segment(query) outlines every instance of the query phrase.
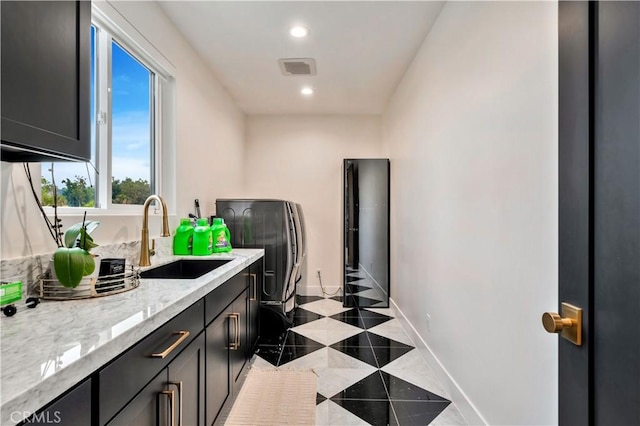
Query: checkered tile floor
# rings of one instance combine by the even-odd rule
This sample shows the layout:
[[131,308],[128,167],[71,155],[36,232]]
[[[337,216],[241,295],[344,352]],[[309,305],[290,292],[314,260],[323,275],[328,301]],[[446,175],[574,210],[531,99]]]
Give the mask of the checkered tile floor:
[[297,296],[299,305],[295,313],[292,327],[279,335],[262,338],[253,362],[256,367],[303,369],[313,369],[318,375],[317,404],[316,425],[462,425],[467,424],[458,410],[447,398],[446,393],[415,348],[390,309],[365,309],[344,307],[340,297],[328,299],[312,296]]
[[353,307],[388,307],[387,296],[368,274],[361,270],[357,270],[347,267],[345,279],[346,283],[345,287],[346,301],[345,305]]

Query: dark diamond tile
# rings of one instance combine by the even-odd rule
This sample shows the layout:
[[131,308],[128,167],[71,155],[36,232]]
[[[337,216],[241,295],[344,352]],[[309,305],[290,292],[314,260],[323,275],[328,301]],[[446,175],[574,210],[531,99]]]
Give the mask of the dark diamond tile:
[[367,363],[372,366],[377,368],[378,364],[375,353],[373,351],[370,346],[348,346],[340,345],[340,343],[335,343],[337,344],[331,345],[332,348],[352,357]]
[[333,396],[331,398],[332,402],[338,399],[381,400],[387,400],[388,398],[384,383],[380,375],[379,371],[375,371],[375,372],[366,377]]
[[318,350],[324,346],[297,346],[287,345],[282,349],[282,353],[279,361],[277,366],[281,366],[287,363],[304,356],[309,354]]
[[296,295],[296,302],[300,305],[313,302],[315,301],[322,300],[323,298],[319,296],[314,296]]
[[371,347],[370,341],[368,335],[369,333],[363,331],[360,333],[343,340],[336,343],[330,346],[337,349],[341,347]]
[[330,317],[344,323],[364,329],[365,328],[364,324],[359,317],[340,317],[338,313],[338,318],[334,318],[335,316]]
[[361,328],[365,328],[364,324],[361,319],[356,308],[348,311],[341,313],[336,314],[330,317],[330,318]]
[[279,345],[283,343],[287,335],[287,330],[278,333],[268,334],[261,335],[259,341],[259,345]]
[[343,353],[366,363],[374,367],[378,368],[378,363],[375,355],[371,348],[361,347],[347,347],[339,350]]
[[448,402],[450,401],[434,393],[428,391],[385,372],[380,371],[381,375],[388,391],[389,397],[392,401],[398,400],[409,401],[429,401]]
[[327,398],[322,395],[318,393],[317,392],[316,401],[316,405],[318,405],[327,399]]
[[297,308],[293,316],[292,323],[292,327],[298,326],[303,324],[323,318],[323,316],[313,312],[306,310],[302,308]]
[[281,356],[279,360],[278,366],[282,365],[313,352],[326,346],[295,332],[290,330],[283,344]]
[[390,320],[391,318],[388,317],[384,318],[385,316],[381,317],[363,317],[360,319],[362,324],[363,324],[366,329],[372,328],[385,322]]
[[330,297],[330,299],[335,300],[339,302],[343,302],[343,296],[332,296],[334,297]]
[[378,368],[382,368],[389,363],[397,359],[413,349],[412,347],[374,347],[373,349]]
[[364,317],[379,318],[393,319],[393,317],[388,315],[383,314],[365,309],[359,309],[358,311],[360,315],[360,316]]
[[290,330],[287,335],[284,341],[284,346],[300,346],[321,347],[325,347],[325,345],[300,334],[299,334],[292,330]]
[[366,400],[344,399],[332,400],[332,401],[355,415],[361,419],[374,426],[386,426],[395,423],[395,418],[389,401],[381,400]]
[[282,350],[282,348],[277,346],[273,346],[259,345],[256,351],[257,355],[273,365],[276,366],[278,365],[278,361]]
[[407,345],[377,334],[369,332],[367,332],[367,336],[372,346],[377,347],[394,347],[407,348],[411,349],[414,346]]
[[346,278],[346,282],[349,283],[362,280],[364,279],[359,277],[354,276],[350,276],[348,275],[344,278]]
[[344,312],[331,316],[331,318],[338,319],[339,316],[343,318],[346,317],[360,317],[360,315],[359,310],[354,308]]
[[403,426],[421,426],[430,424],[450,403],[449,401],[431,401],[427,402],[415,401],[391,401],[399,423],[391,423]]

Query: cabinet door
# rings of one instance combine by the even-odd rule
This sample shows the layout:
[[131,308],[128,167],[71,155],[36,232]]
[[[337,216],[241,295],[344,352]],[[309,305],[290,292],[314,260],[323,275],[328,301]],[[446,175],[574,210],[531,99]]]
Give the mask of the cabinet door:
[[1,67],[2,161],[43,161],[57,157],[80,160],[90,159],[90,45],[91,1],[1,1]]
[[163,369],[148,385],[144,387],[140,393],[124,407],[122,411],[111,420],[108,424],[110,426],[129,426],[152,425],[157,426],[171,425],[171,416],[176,414],[171,411],[176,409],[177,396],[174,390],[166,391],[167,377],[167,369]]
[[176,414],[176,421],[174,424],[185,426],[204,426],[204,403],[205,333],[201,333],[198,337],[173,360],[169,365],[168,370],[169,380],[167,384],[167,389],[177,391]]
[[234,386],[238,380],[247,359],[247,352],[246,347],[248,346],[247,325],[247,316],[248,288],[235,299],[231,306],[232,311],[230,315],[230,328],[229,330],[231,342],[229,354],[232,378]]
[[91,380],[87,380],[74,388],[52,404],[44,409],[39,411],[24,421],[23,425],[47,425],[56,424],[84,426],[91,426]]
[[259,308],[263,277],[264,273],[263,268],[263,262],[261,258],[260,260],[251,265],[249,272],[249,292],[247,312],[248,311],[247,327],[248,343],[246,347],[246,355],[247,359],[250,359],[254,352],[259,338],[259,332],[260,328],[259,319]]
[[209,425],[213,424],[223,406],[227,400],[231,393],[229,367],[229,347],[230,339],[229,332],[230,316],[230,309],[225,309],[206,329],[206,383],[205,387],[206,403],[206,424]]

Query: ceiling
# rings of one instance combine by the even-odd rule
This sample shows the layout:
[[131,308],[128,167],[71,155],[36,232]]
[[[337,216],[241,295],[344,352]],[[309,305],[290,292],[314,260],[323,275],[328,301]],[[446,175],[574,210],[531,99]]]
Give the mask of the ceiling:
[[[209,65],[220,82],[225,86],[240,108],[247,114],[378,114],[382,112],[388,100],[440,12],[443,2],[426,1],[160,1],[159,5]],[[283,76],[278,63],[279,58],[315,58],[317,67],[317,76]],[[311,32],[305,39],[297,39],[289,35],[290,26],[305,25]],[[314,95],[306,97],[301,95],[299,90],[306,85],[314,88]]]

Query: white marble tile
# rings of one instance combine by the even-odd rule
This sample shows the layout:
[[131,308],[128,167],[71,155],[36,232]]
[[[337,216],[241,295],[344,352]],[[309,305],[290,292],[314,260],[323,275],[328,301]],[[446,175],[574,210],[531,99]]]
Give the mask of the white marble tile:
[[397,315],[394,308],[392,307],[388,307],[390,308],[366,308],[367,310],[378,313],[386,315],[392,317],[397,317]]
[[445,398],[450,399],[450,397],[444,389],[425,360],[422,357],[417,350],[412,350],[401,357],[386,365],[381,370],[401,379],[434,393]]
[[348,310],[352,308],[346,308],[342,306],[342,303],[335,300],[329,299],[325,299],[305,304],[304,309],[317,313],[324,316],[331,316]]
[[316,407],[316,426],[369,426],[371,425],[333,402],[329,400],[325,400]]
[[290,362],[278,368],[285,370],[306,370],[311,369],[318,375],[317,388],[317,392],[326,397],[329,398],[352,385],[376,371],[376,368],[370,365],[331,348],[323,348]]
[[324,318],[314,321],[290,329],[309,338],[325,345],[330,345],[350,337],[363,331],[363,329],[342,322],[331,318]]
[[358,382],[376,371],[375,367],[344,354],[331,348],[328,348],[328,366],[319,372],[318,388],[318,392],[322,395],[329,398]]
[[415,346],[408,335],[404,330],[399,320],[394,318],[379,325],[368,329],[368,331],[388,338],[408,345]]
[[432,426],[450,426],[457,425],[465,426],[468,424],[458,409],[454,404],[450,404],[447,408],[434,419],[430,424]]

